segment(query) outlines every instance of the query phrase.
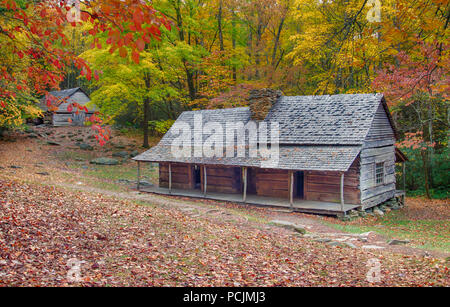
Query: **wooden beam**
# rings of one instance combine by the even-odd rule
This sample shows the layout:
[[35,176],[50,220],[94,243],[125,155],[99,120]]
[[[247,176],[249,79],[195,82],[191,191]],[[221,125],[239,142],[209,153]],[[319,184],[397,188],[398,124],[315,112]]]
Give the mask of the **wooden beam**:
[[246,202],[247,190],[247,167],[244,167],[244,171],[243,178],[244,182],[243,193],[243,202]]
[[137,171],[137,189],[139,192],[140,188],[140,161],[137,161],[137,166],[138,164]]
[[342,172],[341,175],[340,190],[341,206],[341,210],[345,215],[344,206],[344,172]]
[[169,163],[169,193],[171,193],[172,185],[172,176],[171,163]]
[[290,180],[289,184],[289,188],[290,204],[292,211],[293,209],[293,194],[294,178],[294,173],[293,171],[289,171]]
[[206,165],[203,166],[204,174],[203,178],[204,180],[204,187],[203,192],[204,196],[206,196],[207,188],[207,180]]

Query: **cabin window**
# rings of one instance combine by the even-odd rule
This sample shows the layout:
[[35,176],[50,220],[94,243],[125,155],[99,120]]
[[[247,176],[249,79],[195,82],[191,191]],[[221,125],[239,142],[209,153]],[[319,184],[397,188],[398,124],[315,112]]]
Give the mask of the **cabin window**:
[[384,162],[380,162],[382,163],[376,163],[375,166],[375,183],[377,186],[383,184],[384,182],[384,177],[385,173],[384,168]]

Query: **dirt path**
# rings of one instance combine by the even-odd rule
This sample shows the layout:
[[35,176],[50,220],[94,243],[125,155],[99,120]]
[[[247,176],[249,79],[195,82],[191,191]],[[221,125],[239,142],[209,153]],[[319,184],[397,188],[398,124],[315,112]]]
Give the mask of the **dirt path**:
[[[249,205],[245,205],[207,200],[193,200],[185,197],[169,196],[164,196],[151,193],[144,193],[136,191],[122,192],[117,192],[86,186],[81,186],[84,192],[96,193],[120,199],[140,201],[154,205],[165,207],[175,208],[181,211],[188,216],[196,218],[204,218],[217,221],[231,221],[253,227],[261,227],[262,224],[265,229],[269,229],[273,231],[279,231],[280,227],[272,224],[271,221],[285,221],[299,226],[305,229],[307,232],[304,236],[316,241],[333,246],[371,250],[381,250],[397,254],[421,256],[423,257],[446,258],[450,256],[450,254],[444,252],[432,250],[427,250],[401,245],[389,245],[387,238],[375,232],[370,232],[362,234],[347,233],[326,225],[316,218],[300,213],[293,213],[287,210],[272,208],[261,208]],[[80,189],[80,185],[66,184],[59,184],[63,187],[76,190]]]

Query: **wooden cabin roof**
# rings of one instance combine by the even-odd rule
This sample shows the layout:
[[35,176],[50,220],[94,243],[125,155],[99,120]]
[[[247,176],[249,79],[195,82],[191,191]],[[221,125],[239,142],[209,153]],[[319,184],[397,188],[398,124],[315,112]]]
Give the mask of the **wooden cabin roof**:
[[[48,93],[56,97],[60,98],[64,98],[72,96],[72,95],[78,91],[82,91],[84,92],[81,88],[78,87],[74,88],[57,91],[51,91]],[[86,92],[85,94],[87,95]]]
[[[387,111],[387,107],[382,94],[342,94],[344,95],[304,96],[281,96],[271,109],[265,119],[270,128],[270,122],[278,122],[280,129],[280,154],[279,163],[275,168],[284,169],[347,171],[361,150],[381,103]],[[247,153],[245,158],[230,157],[216,158],[195,157],[187,158],[176,158],[172,156],[170,146],[179,133],[171,128],[161,140],[158,145],[134,158],[138,161],[159,162],[181,162],[203,164],[210,164],[260,167],[264,157],[250,158]],[[201,115],[203,123],[212,122],[220,123],[224,129],[224,135],[227,122],[238,122],[249,123],[251,114],[248,107],[224,109],[189,111],[183,112],[175,123],[185,123],[194,129],[191,138],[193,144],[195,130],[194,117]],[[388,113],[389,121],[394,132],[395,128]],[[211,135],[203,134],[203,142]],[[226,145],[226,137],[222,143]]]
[[358,146],[280,146],[279,151],[279,160],[275,166],[263,166],[261,163],[270,159],[261,157],[258,152],[258,157],[250,157],[247,155],[244,157],[224,157],[220,158],[214,157],[180,157],[176,158],[172,154],[170,146],[162,145],[158,145],[132,159],[137,161],[156,162],[169,162],[190,163],[210,165],[235,166],[260,167],[291,170],[289,169],[304,170],[337,171],[347,171],[362,148]]
[[384,99],[382,94],[341,94],[343,95],[305,96],[283,96],[279,100],[269,112],[265,120],[269,122],[273,121],[280,123],[280,144],[301,144],[356,145],[363,144],[375,115],[378,108]]
[[[87,105],[90,101],[89,95],[79,87],[75,87],[77,88],[73,88],[57,91],[50,91],[49,94],[50,95],[60,99],[66,99],[66,101],[62,103],[58,106],[58,112],[67,112],[67,108],[69,104],[75,102],[81,105]],[[45,111],[49,110],[44,97],[41,102],[40,107]],[[93,112],[97,110],[95,105],[88,107],[89,112]]]

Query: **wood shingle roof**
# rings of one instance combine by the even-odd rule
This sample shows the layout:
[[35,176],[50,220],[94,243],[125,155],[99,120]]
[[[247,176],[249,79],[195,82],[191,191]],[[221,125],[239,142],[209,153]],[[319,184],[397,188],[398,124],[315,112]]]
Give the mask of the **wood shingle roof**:
[[[269,112],[264,121],[268,123],[269,128],[271,122],[278,122],[280,127],[279,146],[279,156],[278,163],[272,168],[283,169],[347,171],[361,150],[379,105],[384,102],[383,94],[347,94],[349,95],[299,96],[281,96]],[[172,154],[170,146],[179,133],[173,134],[173,126],[161,140],[158,145],[134,158],[138,161],[159,162],[182,162],[189,163],[261,167],[261,162],[267,159],[258,155],[258,157],[228,157],[214,157],[210,158],[202,157],[187,157],[175,158]],[[183,122],[194,128],[194,119],[200,115],[204,125],[209,122],[215,122],[221,124],[225,130],[227,122],[242,122],[246,125],[250,120],[250,111],[248,107],[225,109],[191,111],[183,112],[175,123]],[[192,146],[193,144],[195,128],[191,134]],[[211,135],[203,134],[203,142]],[[226,144],[225,136],[222,144]]]

